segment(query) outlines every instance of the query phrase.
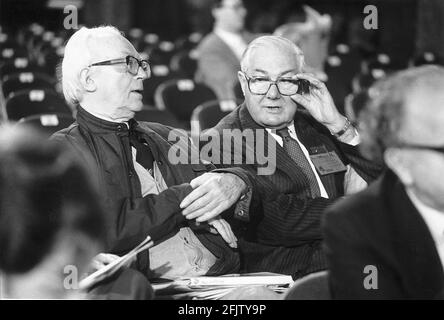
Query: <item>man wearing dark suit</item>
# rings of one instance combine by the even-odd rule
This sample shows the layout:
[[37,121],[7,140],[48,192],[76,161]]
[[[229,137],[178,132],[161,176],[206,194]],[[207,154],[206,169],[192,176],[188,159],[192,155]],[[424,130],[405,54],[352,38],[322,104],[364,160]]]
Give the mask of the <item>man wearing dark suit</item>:
[[236,100],[234,88],[237,83],[237,73],[240,69],[240,62],[241,56],[247,45],[254,37],[244,30],[244,24],[246,12],[241,0],[216,0],[212,12],[215,21],[214,30],[203,39],[197,49],[198,55],[198,68],[196,74],[196,81],[201,82],[213,89],[219,100]]
[[[220,138],[221,150],[213,150],[212,159],[221,168],[239,166],[247,172],[250,178],[247,194],[252,193],[249,213],[238,212],[231,222],[238,237],[243,269],[249,272],[267,271],[291,274],[296,278],[326,268],[325,261],[321,248],[322,239],[320,223],[323,210],[345,194],[362,188],[379,173],[380,167],[362,158],[355,145],[359,142],[359,137],[346,118],[339,114],[324,84],[310,75],[301,73],[304,59],[301,50],[288,39],[274,36],[263,36],[251,42],[241,61],[242,70],[238,75],[245,97],[245,103],[221,120],[218,125],[202,137],[203,142],[210,136]],[[187,217],[202,220],[211,218],[210,209],[198,203],[189,205],[200,194],[194,191],[181,204],[187,207],[183,212]],[[229,149],[224,148],[223,139],[232,139],[225,134],[234,130],[245,136],[241,144]],[[297,94],[301,80],[310,85],[310,93]],[[265,169],[260,155],[269,155],[268,170],[258,174],[260,168]],[[297,112],[298,104],[303,105],[308,112]],[[242,161],[232,161],[241,151]],[[248,160],[253,154],[254,162]],[[231,162],[225,160],[229,155]]]
[[324,223],[325,242],[329,268],[330,286],[333,298],[344,299],[444,299],[444,184],[442,179],[444,175],[444,112],[442,108],[444,79],[444,67],[426,66],[400,72],[379,83],[371,89],[371,100],[361,115],[363,141],[362,145],[373,158],[383,158],[388,168],[384,175],[367,189],[336,204],[327,210]]

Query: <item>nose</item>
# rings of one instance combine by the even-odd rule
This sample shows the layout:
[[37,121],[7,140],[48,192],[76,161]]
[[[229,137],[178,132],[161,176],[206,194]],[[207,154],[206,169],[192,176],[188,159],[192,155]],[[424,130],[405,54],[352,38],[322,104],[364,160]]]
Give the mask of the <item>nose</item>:
[[276,83],[272,83],[266,95],[266,97],[273,100],[281,98],[280,97],[280,93],[277,87],[277,85]]
[[138,71],[137,78],[140,79],[144,80],[150,78],[151,76],[151,70],[149,66],[145,72],[142,67],[139,67]]

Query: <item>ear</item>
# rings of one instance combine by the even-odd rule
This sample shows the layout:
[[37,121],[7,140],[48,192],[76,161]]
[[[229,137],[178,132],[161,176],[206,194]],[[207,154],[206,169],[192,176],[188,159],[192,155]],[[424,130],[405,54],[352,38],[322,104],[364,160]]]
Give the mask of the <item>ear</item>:
[[97,90],[97,87],[95,82],[91,75],[90,70],[89,68],[85,68],[81,70],[80,75],[80,82],[85,91],[89,92],[93,92]]
[[246,79],[241,71],[238,71],[237,75],[238,77],[239,82],[241,86],[242,91],[245,98],[245,93],[247,89],[248,91],[248,84]]
[[403,153],[401,149],[395,148],[388,148],[384,153],[384,160],[388,167],[398,176],[402,183],[406,186],[411,186],[413,183],[413,178],[410,172],[409,168],[408,161]]

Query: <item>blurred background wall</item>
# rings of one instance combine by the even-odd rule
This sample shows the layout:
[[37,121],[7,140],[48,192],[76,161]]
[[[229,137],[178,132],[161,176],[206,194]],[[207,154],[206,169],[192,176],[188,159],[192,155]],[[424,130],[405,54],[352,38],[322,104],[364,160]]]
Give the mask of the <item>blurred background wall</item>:
[[[323,13],[331,13],[334,23],[333,42],[345,41],[351,43],[355,41],[368,42],[386,49],[391,56],[402,59],[411,55],[416,50],[420,51],[429,50],[439,53],[444,53],[444,0],[307,0],[303,1],[293,0],[243,0],[248,10],[247,25],[250,30],[256,32],[271,32],[277,26],[287,21],[297,21],[302,4],[308,4]],[[174,39],[194,31],[205,33],[211,31],[212,21],[210,12],[211,0],[81,0],[77,1],[61,0],[0,0],[0,25],[17,28],[35,21],[53,30],[62,27],[64,17],[62,5],[74,2],[81,5],[79,11],[79,23],[89,26],[101,24],[113,24],[125,31],[135,27],[158,34],[165,39]],[[368,4],[377,5],[379,16],[379,30],[366,30],[361,26],[364,18],[363,9]],[[55,3],[58,4],[59,8],[47,8]]]

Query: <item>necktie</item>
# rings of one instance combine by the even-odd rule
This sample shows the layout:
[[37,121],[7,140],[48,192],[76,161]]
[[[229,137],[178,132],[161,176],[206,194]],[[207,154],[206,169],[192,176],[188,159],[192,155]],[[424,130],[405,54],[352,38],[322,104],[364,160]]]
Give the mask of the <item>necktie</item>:
[[148,146],[141,142],[136,131],[130,130],[129,135],[130,145],[136,149],[136,161],[141,165],[148,170],[152,170],[153,166],[154,158]]
[[314,173],[311,167],[298,142],[290,136],[289,132],[287,127],[276,131],[278,132],[276,133],[283,138],[283,148],[291,158],[295,161],[309,181],[309,184],[312,196],[316,197],[320,197],[320,191],[319,186]]

